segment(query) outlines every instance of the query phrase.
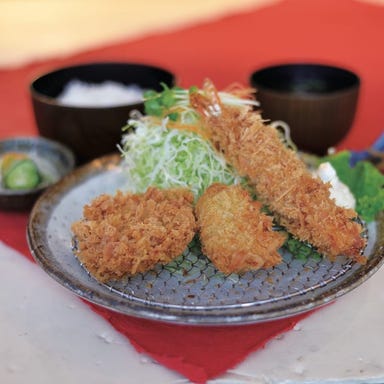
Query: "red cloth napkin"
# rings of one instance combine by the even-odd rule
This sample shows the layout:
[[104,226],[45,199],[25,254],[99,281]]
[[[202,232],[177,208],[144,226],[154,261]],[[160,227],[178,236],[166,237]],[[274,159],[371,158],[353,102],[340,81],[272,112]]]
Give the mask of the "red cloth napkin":
[[[81,62],[121,60],[152,63],[167,67],[176,74],[181,85],[200,85],[207,76],[220,88],[235,82],[247,83],[250,73],[257,68],[274,63],[300,61],[313,61],[344,66],[356,71],[362,79],[361,95],[357,115],[353,129],[341,144],[340,148],[362,149],[370,145],[383,130],[384,118],[382,103],[384,92],[384,56],[381,50],[381,38],[384,34],[384,7],[348,0],[288,0],[272,6],[245,13],[241,13],[212,22],[206,23],[180,30],[120,43],[71,56],[63,59],[36,63],[16,69],[0,71],[0,137],[36,134],[28,92],[28,85],[33,77],[52,68]],[[255,325],[224,327],[200,327],[171,325],[120,315],[92,305],[93,309],[108,320],[115,328],[128,337],[137,350],[148,354],[164,365],[175,370],[195,382],[203,383],[233,367],[249,354],[262,346],[271,338],[293,327],[304,315],[282,320]],[[31,258],[25,239],[25,232],[28,214],[0,213],[0,239]]]

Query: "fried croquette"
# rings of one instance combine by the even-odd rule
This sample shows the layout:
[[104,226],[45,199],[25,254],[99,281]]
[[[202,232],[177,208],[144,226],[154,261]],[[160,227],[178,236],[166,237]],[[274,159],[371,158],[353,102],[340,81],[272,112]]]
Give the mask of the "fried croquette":
[[245,271],[271,267],[281,262],[281,257],[277,250],[284,244],[286,236],[281,233],[272,230],[272,217],[261,212],[262,204],[253,200],[247,191],[239,185],[228,186],[217,183],[207,188],[197,202],[195,210],[203,252],[221,272],[228,274],[245,272]]
[[83,265],[98,280],[103,282],[146,271],[152,268],[158,263],[166,264],[181,254],[195,235],[196,229],[196,221],[193,210],[194,195],[188,189],[176,189],[163,190],[156,188],[150,188],[143,194],[124,194],[119,190],[114,197],[103,193],[83,208],[83,219],[72,224],[72,228],[77,244],[76,254]]
[[225,157],[240,175],[248,177],[250,183],[253,187],[258,199],[270,209],[279,223],[300,240],[309,242],[330,259],[334,260],[336,256],[343,255],[362,263],[367,260],[361,255],[367,241],[361,236],[363,228],[355,219],[357,215],[354,210],[338,207],[330,197],[329,186],[318,179],[314,179],[303,162],[294,151],[284,145],[276,129],[263,121],[259,113],[246,106],[233,106],[223,105],[212,83],[206,81],[204,93],[191,93],[190,98],[192,106],[201,114],[212,143]]

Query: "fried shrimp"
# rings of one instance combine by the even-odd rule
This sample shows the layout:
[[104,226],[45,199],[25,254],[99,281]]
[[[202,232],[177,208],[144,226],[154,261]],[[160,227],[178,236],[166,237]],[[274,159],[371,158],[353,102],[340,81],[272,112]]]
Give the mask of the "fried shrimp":
[[87,270],[98,280],[102,282],[149,270],[158,263],[165,264],[181,254],[195,235],[196,229],[196,221],[193,210],[193,194],[187,189],[177,189],[161,190],[157,188],[149,188],[144,194],[123,194],[120,190],[113,196],[102,194],[84,207],[82,220],[73,223],[72,227],[77,243],[76,254]]
[[258,199],[270,209],[279,223],[297,238],[310,243],[331,260],[340,254],[362,263],[366,260],[361,254],[366,242],[362,235],[362,226],[354,220],[358,216],[354,210],[338,207],[330,197],[329,185],[312,176],[296,153],[283,144],[277,130],[264,122],[259,114],[247,106],[229,106],[222,103],[216,90],[210,81],[205,83],[204,92],[195,92],[190,95],[190,103],[202,117],[205,127],[209,132],[211,142],[221,152],[240,175],[248,177],[250,183],[254,188]]
[[281,257],[278,251],[285,241],[285,234],[272,231],[272,218],[261,212],[262,204],[252,200],[248,192],[239,185],[228,186],[217,183],[210,186],[198,200],[195,209],[203,252],[221,272],[226,274],[243,272],[249,270],[271,267],[281,262]]

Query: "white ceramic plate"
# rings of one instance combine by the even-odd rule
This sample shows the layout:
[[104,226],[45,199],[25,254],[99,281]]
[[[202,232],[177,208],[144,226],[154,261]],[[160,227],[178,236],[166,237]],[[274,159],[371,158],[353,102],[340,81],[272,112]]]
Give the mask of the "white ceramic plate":
[[284,261],[274,268],[235,275],[225,276],[217,271],[202,253],[197,240],[178,259],[165,266],[159,266],[148,272],[113,283],[101,284],[91,277],[78,261],[72,250],[71,224],[82,217],[83,206],[102,193],[112,193],[127,186],[119,156],[107,156],[94,161],[76,170],[41,196],[32,210],[27,232],[30,249],[35,259],[46,272],[61,284],[83,298],[97,304],[125,314],[156,320],[187,324],[218,325],[255,323],[292,316],[321,306],[352,290],[372,275],[384,262],[384,221],[383,217],[368,227],[369,241],[366,251],[368,258],[366,265],[361,265],[341,257],[334,262],[310,258],[306,261],[299,260],[286,251],[282,251]]

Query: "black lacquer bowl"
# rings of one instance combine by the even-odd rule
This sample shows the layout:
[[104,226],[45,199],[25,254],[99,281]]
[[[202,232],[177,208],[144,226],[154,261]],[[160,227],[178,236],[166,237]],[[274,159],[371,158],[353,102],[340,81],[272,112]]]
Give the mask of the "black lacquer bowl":
[[142,100],[124,105],[91,107],[71,105],[65,105],[58,101],[58,97],[71,80],[77,80],[84,83],[97,85],[109,81],[124,85],[134,85],[144,90],[149,89],[160,91],[162,87],[161,82],[170,87],[175,84],[175,77],[170,71],[157,66],[140,63],[112,62],[99,62],[95,63],[89,63],[56,69],[44,74],[33,80],[30,86],[30,92],[35,118],[40,135],[60,142],[71,148],[76,157],[77,163],[81,164],[103,155],[117,151],[117,144],[121,143],[122,128],[126,125],[132,110],[143,112],[144,105]]
[[258,69],[252,73],[249,80],[251,85],[256,89],[256,97],[259,101],[262,117],[268,120],[285,122],[290,128],[291,138],[300,150],[321,155],[326,154],[329,148],[337,145],[346,135],[352,127],[357,109],[360,86],[360,79],[357,74],[347,69],[330,65],[311,63],[291,63],[275,65]]

